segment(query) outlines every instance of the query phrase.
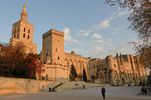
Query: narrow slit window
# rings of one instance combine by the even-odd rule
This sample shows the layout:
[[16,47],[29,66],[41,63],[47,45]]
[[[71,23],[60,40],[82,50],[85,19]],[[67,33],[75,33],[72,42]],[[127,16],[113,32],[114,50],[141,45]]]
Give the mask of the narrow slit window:
[[28,30],[28,33],[30,33],[30,30]]
[[25,27],[24,29],[24,33],[26,31]]
[[30,39],[30,36],[28,34],[28,39]]
[[23,38],[25,38],[25,34],[23,34]]

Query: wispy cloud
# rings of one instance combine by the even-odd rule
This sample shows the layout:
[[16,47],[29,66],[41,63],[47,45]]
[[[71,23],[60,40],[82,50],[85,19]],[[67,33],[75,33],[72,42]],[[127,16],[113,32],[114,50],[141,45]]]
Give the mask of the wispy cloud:
[[119,27],[112,30],[114,31],[112,33],[116,35],[117,34],[118,34],[121,28]]
[[80,30],[78,33],[78,40],[80,41],[88,37],[88,36],[92,33],[88,31],[90,30]]
[[102,29],[108,28],[110,25],[110,20],[105,20],[101,22],[100,27]]
[[91,33],[84,30],[80,30],[79,34],[80,34],[85,37],[89,35]]
[[64,36],[65,41],[70,41],[71,40],[70,29],[68,28],[64,28],[63,31],[65,35],[65,38]]
[[101,47],[96,47],[95,50],[91,51],[93,53],[91,54],[97,55],[102,53],[103,52],[103,48]]
[[[85,29],[80,30],[79,32],[79,36],[83,39],[84,39],[90,35],[92,35],[99,31],[109,28],[111,26],[111,22],[114,20],[126,15],[128,13],[127,9],[118,8],[120,9],[118,9],[105,19],[101,21],[99,21],[101,22],[95,25],[92,25],[92,26],[84,30]],[[115,30],[114,33],[115,34],[118,32]]]
[[94,33],[92,36],[93,40],[96,44],[103,43],[103,38],[100,33]]
[[[80,49],[77,49],[73,48],[74,50],[78,52],[83,52],[81,53],[86,54],[85,50],[86,52],[87,50],[87,55],[90,55],[92,57],[104,57],[109,54],[115,54],[118,50],[119,52],[123,52],[127,50],[128,50],[129,46],[127,45],[121,44],[123,45],[115,45],[112,39],[107,35],[101,34],[104,30],[110,27],[111,27],[112,20],[113,21],[126,15],[127,13],[127,11],[122,9],[118,9],[118,10],[114,12],[109,16],[105,19],[94,25],[85,29],[80,29],[76,37],[73,38],[71,35],[71,32],[69,28],[64,28],[65,35],[65,39],[66,43],[71,42],[76,42],[80,43]],[[113,34],[117,34],[120,29],[120,28],[116,27],[118,28],[114,29]],[[92,46],[92,48],[81,48],[84,47],[89,47],[90,43]],[[88,43],[85,43],[86,42]],[[77,46],[78,48],[78,45]],[[125,46],[127,47],[124,47]]]
[[77,43],[79,41],[76,39],[72,38],[70,29],[66,27],[63,29],[64,35],[65,33],[64,40],[65,38],[65,43],[72,42]]
[[122,54],[129,53],[134,53],[133,48],[133,46],[127,43],[124,43],[120,44],[116,44],[113,48],[113,45],[110,50],[109,49],[107,53],[110,54],[114,55],[118,52],[119,53],[124,53]]
[[99,33],[95,33],[92,35],[95,39],[100,40],[102,39],[102,37]]
[[100,28],[103,29],[109,28],[112,21],[121,17],[127,15],[128,11],[129,10],[125,9],[119,8],[120,9],[116,9],[118,10],[114,12],[108,17],[107,18],[100,22]]
[[127,15],[128,14],[128,10],[123,10],[125,11],[122,10],[117,13],[117,17],[121,17]]

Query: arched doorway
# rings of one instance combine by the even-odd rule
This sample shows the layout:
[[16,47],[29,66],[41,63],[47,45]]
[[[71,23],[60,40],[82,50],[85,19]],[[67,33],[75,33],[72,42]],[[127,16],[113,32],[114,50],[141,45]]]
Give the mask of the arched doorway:
[[87,74],[85,68],[83,70],[83,81],[87,82]]

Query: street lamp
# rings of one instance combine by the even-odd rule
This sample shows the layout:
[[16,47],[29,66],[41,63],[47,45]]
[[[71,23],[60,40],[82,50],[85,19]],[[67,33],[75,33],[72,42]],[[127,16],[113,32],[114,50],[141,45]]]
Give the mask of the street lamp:
[[57,76],[56,78],[57,73],[56,68],[57,70],[57,60],[55,63],[55,81],[57,80]]
[[67,69],[67,80],[69,80],[69,62],[67,60],[67,67],[66,65]]

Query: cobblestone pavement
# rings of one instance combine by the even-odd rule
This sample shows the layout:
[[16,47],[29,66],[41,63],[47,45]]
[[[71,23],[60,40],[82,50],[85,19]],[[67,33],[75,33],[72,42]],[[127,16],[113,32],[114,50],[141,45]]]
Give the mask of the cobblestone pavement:
[[[101,94],[101,87],[95,87],[97,88],[92,88],[77,90],[68,91],[64,92],[47,92],[35,94],[19,95],[12,95],[0,96],[0,100],[103,100]],[[151,96],[147,95],[149,96],[143,95],[137,95],[139,92],[141,87],[129,87],[131,88],[127,87],[106,87],[107,95],[106,100],[151,100]]]

